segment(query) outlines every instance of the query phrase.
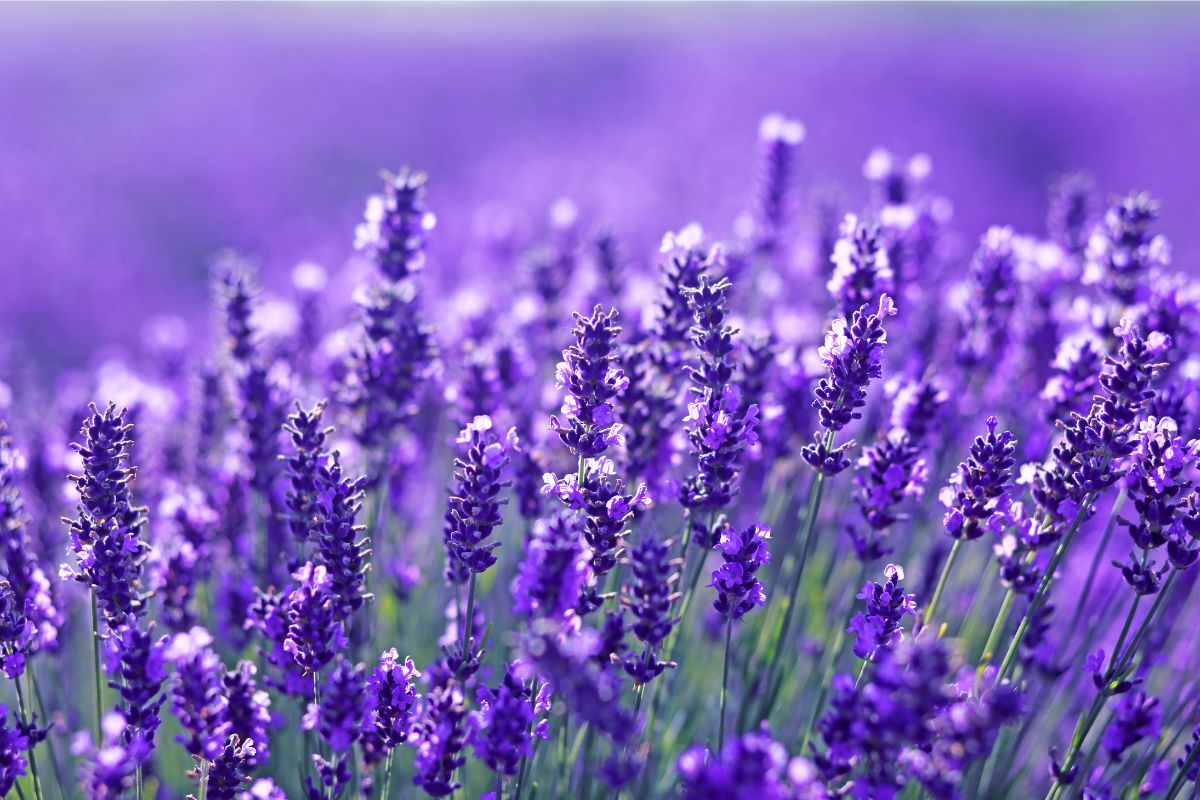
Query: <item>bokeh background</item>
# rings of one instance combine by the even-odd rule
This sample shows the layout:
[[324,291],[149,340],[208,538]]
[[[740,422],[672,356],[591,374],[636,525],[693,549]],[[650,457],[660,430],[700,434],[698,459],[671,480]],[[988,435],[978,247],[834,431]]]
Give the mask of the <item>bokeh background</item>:
[[248,252],[264,267],[266,284],[281,284],[299,259],[313,259],[335,272],[351,253],[353,229],[381,168],[412,164],[431,172],[430,202],[440,220],[432,245],[430,279],[445,291],[487,278],[471,267],[479,242],[542,224],[554,199],[569,196],[589,218],[613,226],[634,256],[650,261],[661,233],[695,219],[722,233],[753,195],[758,119],[771,110],[801,118],[809,127],[801,178],[807,193],[840,186],[849,207],[865,196],[861,163],[874,145],[933,156],[935,188],[954,203],[954,230],[971,242],[992,222],[1040,232],[1046,182],[1061,171],[1087,168],[1106,193],[1146,188],[1164,200],[1162,230],[1173,240],[1176,264],[1190,272],[1200,252],[1200,4],[660,5],[339,5],[53,5],[0,7],[0,338],[0,367],[17,352],[43,370],[85,366],[103,349],[135,346],[148,314],[167,311],[204,325],[207,264],[225,246]]

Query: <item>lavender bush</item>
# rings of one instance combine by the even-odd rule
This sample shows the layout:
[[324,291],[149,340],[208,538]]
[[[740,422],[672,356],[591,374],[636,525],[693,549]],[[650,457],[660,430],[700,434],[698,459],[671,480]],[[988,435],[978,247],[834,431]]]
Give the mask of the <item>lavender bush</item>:
[[609,202],[528,204],[516,189],[502,212],[440,188],[438,171],[398,163],[353,176],[366,208],[323,267],[306,260],[289,275],[252,253],[212,254],[210,325],[191,334],[168,302],[146,311],[145,347],[46,383],[19,367],[37,354],[0,356],[0,794],[31,798],[195,798],[341,800],[411,797],[947,800],[1000,798],[1180,800],[1200,796],[1200,625],[1193,591],[1200,573],[1200,285],[1174,261],[1165,223],[1177,213],[1146,191],[1120,192],[1083,173],[1032,175],[1046,198],[1013,214],[1036,225],[958,218],[931,155],[865,148],[846,163],[859,177],[832,191],[806,176],[837,116],[815,108],[803,123],[778,112],[738,119],[738,146],[759,165],[732,179],[743,207],[699,223],[653,233]]

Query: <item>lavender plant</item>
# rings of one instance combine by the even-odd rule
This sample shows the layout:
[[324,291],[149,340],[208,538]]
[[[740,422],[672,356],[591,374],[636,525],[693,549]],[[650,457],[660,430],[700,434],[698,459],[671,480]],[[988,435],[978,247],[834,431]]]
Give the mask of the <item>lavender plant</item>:
[[[305,261],[280,288],[273,266],[254,274],[243,258],[221,258],[215,278],[220,323],[207,338],[155,337],[145,359],[133,355],[62,380],[48,405],[26,379],[0,385],[0,545],[0,792],[30,797],[390,800],[399,797],[751,798],[788,800],[1045,797],[1174,800],[1195,795],[1200,759],[1194,591],[1200,554],[1200,299],[1194,280],[1171,269],[1167,210],[1142,192],[1116,199],[1098,220],[1093,182],[1074,175],[1054,185],[1048,209],[1013,209],[1012,219],[1046,218],[1046,232],[987,226],[974,251],[930,183],[931,159],[873,151],[864,169],[867,192],[813,192],[797,176],[804,126],[774,114],[759,129],[761,174],[746,181],[754,203],[726,229],[690,224],[663,237],[659,254],[639,252],[651,233],[567,197],[525,215],[516,200],[483,212],[449,202],[436,240],[424,172],[389,173],[355,234],[356,256],[328,272]],[[71,565],[53,570],[62,546],[58,513],[67,512]]]

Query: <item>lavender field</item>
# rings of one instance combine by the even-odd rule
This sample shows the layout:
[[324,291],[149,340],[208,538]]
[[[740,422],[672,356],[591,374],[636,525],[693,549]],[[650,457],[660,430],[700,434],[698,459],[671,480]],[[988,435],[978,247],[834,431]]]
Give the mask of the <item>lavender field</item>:
[[546,4],[11,5],[0,8],[0,796],[29,800],[116,799],[624,798],[1181,800],[1200,797],[1200,496],[1200,159],[1200,5]]

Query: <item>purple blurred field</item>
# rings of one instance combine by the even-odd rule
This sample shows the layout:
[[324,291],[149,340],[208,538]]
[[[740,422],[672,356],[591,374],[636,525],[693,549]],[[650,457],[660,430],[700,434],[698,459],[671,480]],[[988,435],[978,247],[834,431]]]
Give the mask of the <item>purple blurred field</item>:
[[79,366],[100,343],[131,344],[145,315],[157,309],[203,316],[206,264],[221,247],[237,247],[263,262],[267,284],[304,257],[336,269],[351,252],[352,231],[380,167],[413,164],[431,172],[431,206],[441,211],[428,280],[445,285],[460,280],[462,259],[478,241],[479,210],[504,208],[536,228],[554,197],[572,196],[590,218],[611,223],[639,258],[650,258],[661,232],[697,218],[719,233],[748,202],[754,187],[756,122],[776,109],[804,120],[810,130],[801,175],[804,190],[836,184],[855,202],[865,193],[859,167],[871,146],[931,153],[935,166],[933,185],[955,203],[955,231],[970,245],[990,222],[1039,233],[1045,182],[1063,170],[1087,168],[1107,194],[1145,187],[1163,200],[1162,230],[1173,242],[1177,266],[1190,272],[1200,245],[1200,165],[1193,150],[1200,139],[1200,6],[743,6],[339,5],[290,6],[6,6],[0,10],[0,269],[0,332],[53,366]]

